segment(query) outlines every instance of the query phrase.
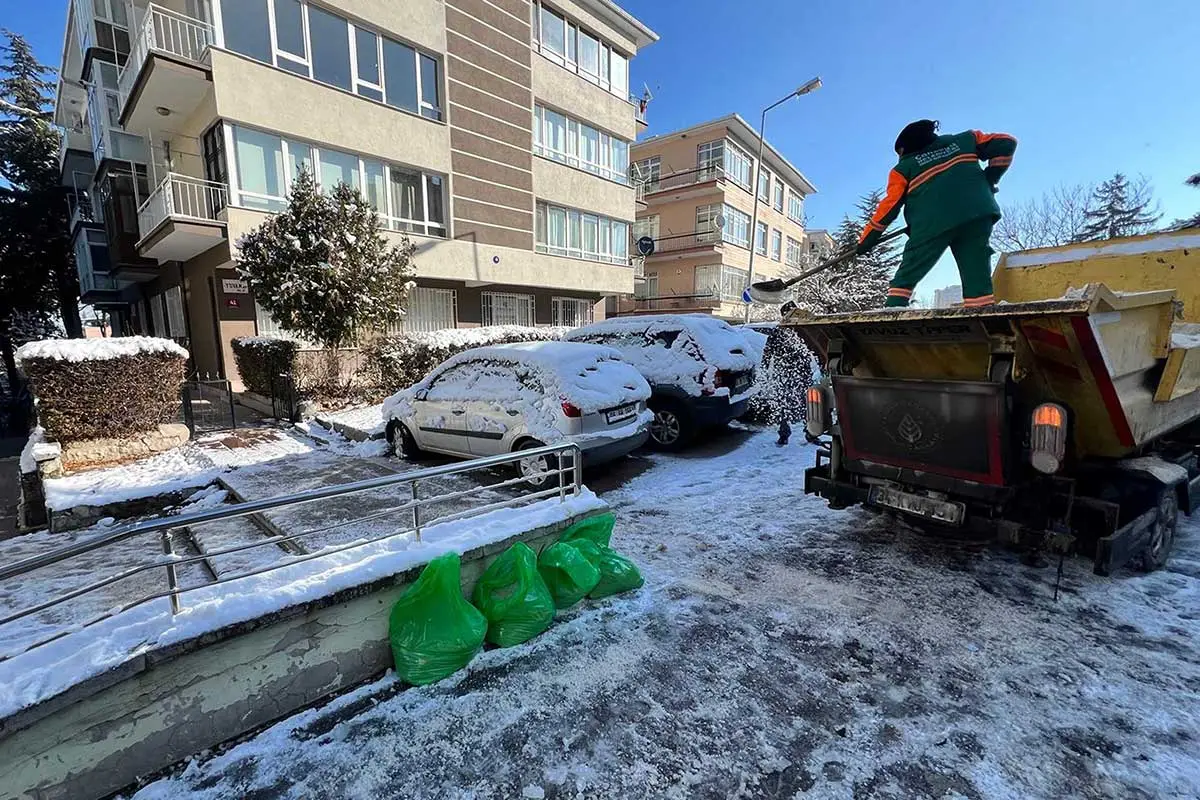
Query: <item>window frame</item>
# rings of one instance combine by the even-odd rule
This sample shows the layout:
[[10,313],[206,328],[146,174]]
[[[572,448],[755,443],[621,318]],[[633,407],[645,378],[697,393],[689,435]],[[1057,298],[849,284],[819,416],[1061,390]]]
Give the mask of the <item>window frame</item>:
[[[554,296],[551,300],[552,304],[552,324],[556,326],[579,327],[590,324],[594,321],[594,303],[584,298],[578,298]],[[565,321],[563,311],[568,304],[574,306],[577,318],[582,320],[573,325]]]
[[[566,207],[538,199],[535,208],[535,251],[545,254],[624,266],[629,266],[629,233],[631,223],[593,212]],[[596,251],[587,250],[585,226],[594,219],[596,227]],[[563,237],[560,244],[558,237],[560,230]]]
[[[589,172],[610,181],[623,185],[630,185],[629,155],[632,143],[553,108],[537,103],[534,107],[532,147],[532,154]],[[595,160],[589,160],[586,155],[587,132],[595,133]],[[547,133],[559,131],[552,116],[563,119],[561,147],[554,145],[559,136],[549,137]],[[624,166],[616,164],[618,151],[623,157]],[[624,145],[623,151],[617,145]]]
[[[511,325],[532,326],[536,324],[536,300],[533,294],[509,292],[498,292],[482,291],[481,296],[481,324],[487,326],[502,325],[506,324]],[[507,301],[515,301],[525,306],[528,311],[528,322],[518,320],[510,322],[506,321],[496,321],[496,311],[495,302],[498,298]],[[517,308],[518,312],[524,309]],[[490,307],[488,301],[492,301]],[[520,312],[516,316],[521,317]]]
[[782,249],[783,235],[781,230],[777,229],[772,229],[770,235],[771,259],[779,263],[782,259]]
[[803,195],[788,186],[788,199],[787,216],[790,221],[803,224]]
[[771,172],[759,166],[758,171],[758,199],[764,202],[771,202],[771,197],[773,177]]
[[[798,266],[803,258],[804,251],[800,241],[788,236],[786,248],[786,264],[793,266]],[[794,251],[795,257],[792,256]]]
[[783,213],[785,202],[784,198],[785,192],[785,184],[776,175],[774,185],[773,206],[778,213]]
[[[765,221],[756,222],[754,237],[754,244],[755,252],[759,255],[767,256],[768,250],[769,227]],[[760,244],[760,233],[761,235],[761,247]]]
[[[549,60],[609,93],[629,102],[629,64],[633,57],[614,46],[602,36],[575,22],[564,12],[539,0],[531,0],[531,46],[533,50]],[[582,41],[584,36],[597,42],[595,73],[582,66]],[[554,18],[554,27],[561,29],[562,51],[554,49],[545,39],[546,14]],[[613,69],[614,55],[620,58],[623,65],[619,82],[613,82]]]

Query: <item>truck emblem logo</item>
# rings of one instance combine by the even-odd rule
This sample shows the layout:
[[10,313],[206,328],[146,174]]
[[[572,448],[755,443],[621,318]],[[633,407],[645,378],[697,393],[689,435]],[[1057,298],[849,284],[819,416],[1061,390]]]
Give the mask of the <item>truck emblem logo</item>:
[[902,401],[885,408],[881,416],[883,432],[892,443],[911,453],[923,452],[935,447],[941,442],[943,425],[939,417],[923,406],[910,401]]
[[921,427],[910,415],[905,414],[897,427],[897,436],[911,446],[916,445],[924,435]]

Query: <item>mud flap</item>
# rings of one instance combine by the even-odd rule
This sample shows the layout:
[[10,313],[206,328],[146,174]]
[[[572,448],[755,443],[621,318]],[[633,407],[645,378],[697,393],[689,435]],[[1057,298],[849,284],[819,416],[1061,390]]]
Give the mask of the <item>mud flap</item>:
[[1094,564],[1094,573],[1103,576],[1109,576],[1142,552],[1148,543],[1150,530],[1157,520],[1158,508],[1151,508],[1109,536],[1098,539]]

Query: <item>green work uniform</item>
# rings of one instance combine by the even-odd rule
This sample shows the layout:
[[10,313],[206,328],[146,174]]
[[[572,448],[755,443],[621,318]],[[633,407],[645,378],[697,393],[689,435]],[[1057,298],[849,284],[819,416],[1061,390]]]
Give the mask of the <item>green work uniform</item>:
[[[949,246],[960,270],[965,306],[987,305],[993,303],[989,238],[1000,211],[994,197],[997,182],[1009,166],[1017,145],[1015,138],[1006,134],[985,134],[977,130],[939,137],[921,151],[903,155],[889,176],[887,194],[864,230],[859,244],[864,250],[872,247],[903,207],[909,232],[901,266],[892,280],[886,306],[906,306],[918,281],[928,273]],[[980,160],[989,162],[987,168],[980,168]]]

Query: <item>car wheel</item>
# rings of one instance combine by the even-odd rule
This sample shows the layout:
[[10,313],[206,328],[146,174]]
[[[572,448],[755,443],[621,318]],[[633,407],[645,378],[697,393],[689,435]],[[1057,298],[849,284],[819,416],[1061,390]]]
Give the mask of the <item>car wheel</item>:
[[[556,471],[558,467],[558,459],[552,455],[543,454],[519,459],[516,464],[517,473],[525,480],[526,485],[537,490],[544,489],[552,482],[557,482],[559,477]],[[541,442],[530,440],[520,445],[517,449],[521,451],[540,448],[544,446]]]
[[386,436],[392,454],[408,461],[419,457],[424,454],[417,444],[415,439],[408,427],[397,420],[390,420],[386,430]]
[[691,425],[687,419],[674,404],[663,403],[650,405],[654,415],[649,430],[651,444],[658,449],[670,451],[682,448],[687,442],[691,434]]
[[1170,556],[1177,530],[1179,506],[1175,487],[1164,487],[1160,492],[1158,498],[1158,516],[1150,532],[1150,539],[1142,555],[1140,566],[1143,571],[1149,572],[1157,570],[1165,566]]

